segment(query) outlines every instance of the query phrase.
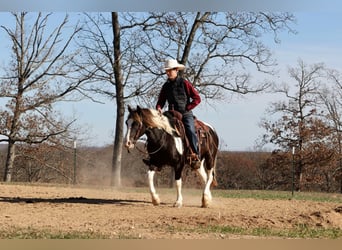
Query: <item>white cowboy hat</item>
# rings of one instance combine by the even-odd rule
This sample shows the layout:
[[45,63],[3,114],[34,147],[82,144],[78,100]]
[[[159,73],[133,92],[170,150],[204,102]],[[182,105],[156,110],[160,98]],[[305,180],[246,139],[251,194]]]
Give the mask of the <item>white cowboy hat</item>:
[[182,70],[186,67],[182,64],[180,64],[176,61],[178,60],[173,59],[170,59],[166,60],[164,68],[166,70],[172,69],[176,68],[180,70]]

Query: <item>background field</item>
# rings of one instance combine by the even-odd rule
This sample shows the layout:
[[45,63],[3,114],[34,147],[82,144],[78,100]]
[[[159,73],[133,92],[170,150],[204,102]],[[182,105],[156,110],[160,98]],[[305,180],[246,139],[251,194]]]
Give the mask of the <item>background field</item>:
[[213,205],[207,209],[200,208],[201,191],[196,189],[184,189],[184,206],[180,209],[172,207],[175,197],[175,189],[158,189],[162,202],[161,206],[156,207],[151,204],[147,188],[136,188],[114,189],[107,187],[57,186],[46,185],[2,184],[0,186],[0,238],[4,239],[13,238],[58,239],[67,238],[78,239],[82,238],[113,239],[239,239],[306,238],[342,239],[342,194],[296,193],[292,199],[290,192],[259,191],[239,191],[213,190]]

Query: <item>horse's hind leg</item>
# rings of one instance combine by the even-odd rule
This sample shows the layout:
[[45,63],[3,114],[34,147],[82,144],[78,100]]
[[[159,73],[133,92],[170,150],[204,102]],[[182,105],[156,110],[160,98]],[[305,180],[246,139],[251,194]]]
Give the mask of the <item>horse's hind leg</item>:
[[181,171],[183,170],[177,170],[179,171],[175,171],[176,186],[177,192],[177,198],[175,204],[174,202],[174,207],[178,207],[178,208],[182,207],[183,203],[182,190],[182,186]]
[[206,170],[204,166],[204,159],[203,161],[202,159],[200,168],[197,171],[202,178],[203,180],[205,185],[202,196],[202,207],[206,208],[207,207],[211,204],[212,198],[210,187],[213,180],[213,173],[214,169]]
[[150,193],[152,198],[152,201],[153,205],[158,205],[160,204],[160,200],[159,195],[158,195],[154,186],[154,179],[155,171],[153,170],[149,170],[148,173],[148,177]]
[[210,188],[213,181],[213,170],[215,169],[209,169],[211,170],[207,170],[207,174],[208,178],[206,183],[205,186],[202,198],[202,207],[209,207],[212,201],[212,196]]

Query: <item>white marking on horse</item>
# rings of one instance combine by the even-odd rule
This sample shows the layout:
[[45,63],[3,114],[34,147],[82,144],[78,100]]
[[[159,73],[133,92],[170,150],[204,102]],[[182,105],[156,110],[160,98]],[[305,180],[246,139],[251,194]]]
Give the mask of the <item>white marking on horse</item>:
[[159,205],[160,203],[160,199],[158,195],[154,186],[154,179],[155,171],[151,170],[148,171],[148,176],[150,192],[152,197],[152,201],[153,205]]
[[212,197],[210,189],[211,184],[213,180],[213,173],[214,169],[213,168],[210,170],[206,170],[204,166],[204,158],[201,162],[200,168],[197,171],[202,178],[204,182],[205,186],[202,196],[202,207],[208,207],[210,204],[212,200]]
[[174,137],[175,144],[176,148],[180,155],[182,155],[184,151],[183,145],[182,141],[180,137]]
[[127,122],[127,130],[125,138],[125,146],[128,148],[133,148],[134,146],[132,142],[131,144],[130,138],[131,130],[133,122],[133,119],[128,119]]
[[182,179],[178,179],[180,180],[176,180],[177,195],[177,199],[174,205],[174,207],[178,207],[178,208],[182,207],[183,203],[183,199],[181,191],[182,185]]

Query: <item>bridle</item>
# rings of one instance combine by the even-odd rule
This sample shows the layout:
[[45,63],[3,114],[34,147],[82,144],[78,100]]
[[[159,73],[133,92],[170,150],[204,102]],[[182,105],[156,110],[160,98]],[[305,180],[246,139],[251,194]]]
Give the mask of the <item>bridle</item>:
[[[140,138],[141,130],[142,130],[144,125],[143,122],[137,121],[136,122],[138,123],[138,127],[134,136],[133,139],[135,142]],[[160,151],[163,146],[164,145],[160,145],[160,147],[152,152],[147,152],[147,154],[152,155],[150,154],[155,154]],[[144,151],[140,149],[136,146],[136,147],[141,153],[145,153],[146,154],[146,152],[144,152]],[[147,147],[147,143],[146,141],[145,148]]]
[[136,133],[133,138],[135,142],[136,141],[139,139],[141,131],[143,127],[143,123],[142,122],[138,122],[138,128],[136,132]]

